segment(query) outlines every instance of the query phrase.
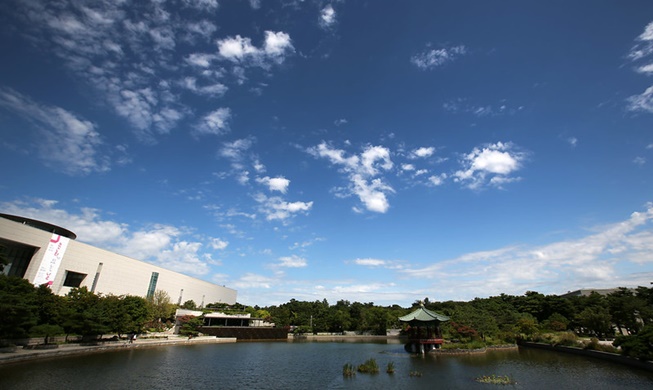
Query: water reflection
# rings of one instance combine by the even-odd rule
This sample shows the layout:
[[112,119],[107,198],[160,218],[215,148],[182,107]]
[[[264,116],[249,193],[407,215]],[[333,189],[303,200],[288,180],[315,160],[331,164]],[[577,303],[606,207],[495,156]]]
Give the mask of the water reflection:
[[[478,383],[473,380],[482,375],[511,375],[518,383],[511,388],[528,389],[576,389],[580,388],[605,389],[625,388],[636,389],[653,388],[653,373],[601,361],[547,351],[525,349],[489,351],[485,354],[465,355],[438,355],[416,356],[405,353],[401,343],[319,342],[252,342],[232,344],[175,346],[107,352],[106,353],[0,366],[0,389],[45,389],[57,388],[80,389],[162,389],[177,388],[200,389],[307,389],[320,388],[343,389],[377,389],[382,388],[405,389],[433,388],[454,389],[486,389],[490,386]],[[346,362],[356,366],[373,357],[382,371],[375,375],[357,374],[353,379],[342,378],[342,367]],[[388,362],[393,362],[397,371],[393,376],[384,372]],[[419,371],[422,377],[409,377],[411,371]]]

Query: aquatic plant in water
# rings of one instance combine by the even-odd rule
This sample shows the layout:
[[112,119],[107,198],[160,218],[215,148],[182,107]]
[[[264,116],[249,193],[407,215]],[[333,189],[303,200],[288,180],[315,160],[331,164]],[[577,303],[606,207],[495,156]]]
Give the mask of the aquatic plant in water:
[[388,362],[387,366],[386,371],[388,374],[394,374],[395,371],[395,367],[394,362]]
[[346,377],[352,377],[356,375],[356,373],[354,367],[351,363],[346,363],[343,367],[343,376]]
[[372,359],[369,359],[364,363],[358,366],[358,372],[365,373],[377,373],[379,372],[379,368],[377,363],[375,359],[371,358]]
[[475,379],[477,382],[482,383],[500,385],[512,385],[517,383],[512,377],[507,375],[505,376],[498,376],[494,374],[492,375],[487,375],[479,377]]
[[356,375],[356,373],[354,367],[351,363],[346,363],[343,367],[343,376],[346,377],[352,377]]
[[419,371],[411,371],[409,374],[410,377],[421,377],[422,375],[423,374]]

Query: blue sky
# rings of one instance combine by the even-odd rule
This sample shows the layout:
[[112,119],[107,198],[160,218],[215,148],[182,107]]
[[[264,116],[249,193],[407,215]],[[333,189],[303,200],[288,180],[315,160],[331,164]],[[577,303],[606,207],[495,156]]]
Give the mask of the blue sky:
[[410,1],[227,1],[205,0],[112,1],[16,0],[1,4],[0,116],[1,212],[22,215],[64,226],[78,234],[78,240],[236,289],[239,303],[263,306],[297,300],[346,300],[406,306],[419,299],[464,300],[506,293],[520,295],[529,290],[553,295],[580,288],[648,285],[653,279],[653,5],[651,1]]

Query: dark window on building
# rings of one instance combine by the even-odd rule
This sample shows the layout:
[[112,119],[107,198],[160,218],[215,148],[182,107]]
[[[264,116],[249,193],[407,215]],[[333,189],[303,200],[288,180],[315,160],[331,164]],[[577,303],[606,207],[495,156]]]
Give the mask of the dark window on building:
[[155,292],[159,274],[158,272],[152,272],[150,281],[147,293],[147,298],[152,298]]
[[75,272],[66,270],[66,276],[64,281],[63,286],[68,287],[80,287],[81,284],[84,279],[87,275],[85,274]]
[[9,265],[5,266],[4,273],[10,276],[24,277],[26,271],[37,249],[33,247],[20,244],[9,241],[1,240],[0,238],[0,252],[8,261]]

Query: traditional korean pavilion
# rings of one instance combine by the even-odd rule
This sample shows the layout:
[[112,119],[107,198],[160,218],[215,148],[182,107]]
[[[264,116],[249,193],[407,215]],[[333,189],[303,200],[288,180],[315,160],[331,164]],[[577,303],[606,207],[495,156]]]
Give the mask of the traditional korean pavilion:
[[413,353],[424,353],[439,348],[444,341],[442,337],[442,333],[440,327],[441,322],[449,321],[451,319],[446,316],[427,309],[422,304],[419,308],[407,315],[397,318],[402,322],[408,323],[409,327],[409,338],[408,342],[405,346],[406,351]]

